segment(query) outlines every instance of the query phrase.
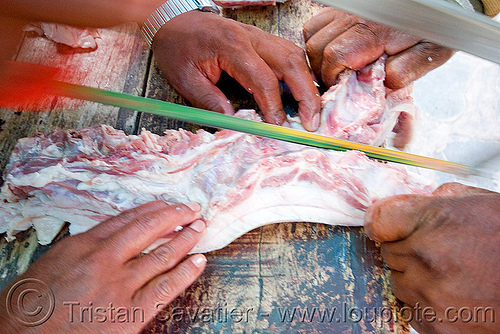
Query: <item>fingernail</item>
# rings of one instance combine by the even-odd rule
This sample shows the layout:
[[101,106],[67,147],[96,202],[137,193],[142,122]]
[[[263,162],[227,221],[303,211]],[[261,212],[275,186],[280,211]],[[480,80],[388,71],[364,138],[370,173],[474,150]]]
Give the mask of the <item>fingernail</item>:
[[189,227],[200,233],[205,230],[206,226],[204,222],[203,221],[198,219],[189,225]]
[[315,115],[312,120],[312,128],[313,126],[314,130],[317,130],[319,128],[320,122],[320,115],[319,113],[315,114]]
[[191,210],[196,211],[200,211],[201,209],[201,205],[199,203],[193,202],[189,202],[184,204],[189,207]]
[[207,261],[207,260],[204,255],[200,254],[199,254],[192,256],[191,259],[193,263],[196,267],[202,267]]
[[[283,123],[285,119],[285,117],[278,116],[273,120],[272,124],[273,122],[276,126],[277,125],[281,126]],[[280,116],[281,114],[282,113],[284,113],[284,111],[282,112],[280,110]]]

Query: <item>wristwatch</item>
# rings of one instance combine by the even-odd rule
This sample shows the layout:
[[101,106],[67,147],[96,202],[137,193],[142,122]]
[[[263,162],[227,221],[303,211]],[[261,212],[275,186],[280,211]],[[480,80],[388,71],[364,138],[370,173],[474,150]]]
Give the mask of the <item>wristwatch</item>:
[[155,35],[160,28],[171,19],[183,13],[193,10],[200,10],[206,12],[211,12],[219,15],[220,11],[216,4],[211,0],[168,0],[156,9],[141,26],[141,31],[146,40],[151,44]]

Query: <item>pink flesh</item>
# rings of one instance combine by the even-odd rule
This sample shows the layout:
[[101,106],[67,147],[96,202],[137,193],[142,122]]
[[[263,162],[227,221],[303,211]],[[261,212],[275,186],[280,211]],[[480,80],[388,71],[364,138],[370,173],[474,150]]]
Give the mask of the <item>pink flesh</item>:
[[62,24],[39,22],[41,23],[31,23],[24,28],[25,31],[34,32],[39,35],[43,35],[57,43],[65,44],[73,48],[90,49],[96,49],[97,47],[96,39],[101,37],[95,28],[91,28],[73,27]]
[[[18,142],[6,171],[5,180],[0,197],[4,202],[0,210],[0,232],[7,232],[7,238],[34,225],[41,243],[50,243],[65,221],[71,222],[70,229],[71,234],[79,233],[120,212],[152,200],[179,202],[195,201],[202,205],[202,214],[208,226],[206,236],[194,247],[193,252],[205,252],[221,248],[252,229],[270,223],[295,221],[317,222],[335,225],[362,225],[365,209],[377,199],[399,194],[428,194],[435,188],[432,183],[408,172],[402,167],[370,160],[358,151],[340,152],[311,148],[226,130],[211,134],[200,129],[196,134],[183,130],[167,130],[162,137],[144,130],[140,135],[127,136],[121,131],[103,125],[77,130],[63,130],[22,139]],[[366,105],[363,118],[373,124],[360,125],[357,129],[367,129],[368,135],[359,130],[355,136],[347,134],[348,139],[376,140],[373,134],[374,119],[384,120],[387,102],[382,109],[373,104],[380,100],[362,88],[354,90],[348,101],[343,97],[336,100],[355,105],[359,101]],[[350,116],[334,109],[324,107],[321,133],[336,131],[331,124],[344,122]],[[236,116],[260,121],[253,110],[240,110]],[[337,87],[327,94],[343,91],[351,87]],[[341,128],[353,128],[353,120]],[[332,112],[339,116],[338,120],[332,120]],[[398,109],[397,103],[390,101],[396,105],[388,109]],[[339,85],[347,85],[347,80],[341,81]],[[368,76],[370,82],[378,78]],[[406,103],[407,95],[400,100]],[[375,110],[383,113],[375,116]],[[382,121],[379,126],[387,126]]]

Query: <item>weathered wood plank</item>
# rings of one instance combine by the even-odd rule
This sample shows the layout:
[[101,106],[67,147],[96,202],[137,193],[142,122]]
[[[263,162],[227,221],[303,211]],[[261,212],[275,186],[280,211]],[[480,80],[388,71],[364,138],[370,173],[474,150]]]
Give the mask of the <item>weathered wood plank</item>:
[[[90,52],[80,52],[59,47],[54,43],[44,38],[38,37],[26,37],[20,49],[17,60],[52,66],[64,69],[66,73],[62,79],[71,82],[99,88],[118,91],[138,95],[142,95],[149,52],[147,45],[137,33],[137,26],[122,26],[112,29],[100,29],[101,38],[97,50]],[[47,97],[40,105],[41,113],[20,112],[9,110],[0,110],[0,117],[3,123],[0,135],[0,165],[2,169],[5,165],[15,144],[19,138],[33,135],[37,131],[49,132],[56,128],[79,128],[99,124],[108,124],[130,132],[135,130],[136,112],[127,112],[118,108],[89,102],[59,97]]]
[[292,0],[279,5],[279,24],[278,35],[288,40],[305,49],[305,44],[302,31],[302,27],[305,22],[311,18],[316,11],[323,7],[322,5],[308,0]]
[[[262,227],[248,233],[223,249],[207,254],[208,261],[207,268],[199,280],[170,305],[145,329],[144,333],[358,333],[373,333],[404,332],[404,327],[378,319],[370,320],[370,313],[356,321],[356,311],[372,310],[372,318],[374,312],[389,312],[388,306],[394,299],[389,289],[378,250],[373,243],[367,239],[360,228],[330,227],[320,224],[296,223],[284,223]],[[223,10],[223,14],[227,17],[256,26],[268,32],[285,38],[304,48],[301,26],[321,5],[305,0],[295,0],[277,6]],[[188,104],[169,86],[153,62],[148,83],[147,96],[181,104]],[[235,108],[258,108],[251,95],[231,78],[225,75],[217,85],[230,99]],[[141,114],[140,125],[161,135],[165,128],[185,128],[196,131],[196,126],[151,115]],[[341,313],[330,321],[313,316],[310,321],[299,318],[306,308],[311,312],[336,309]],[[296,110],[289,97],[284,99],[285,109]],[[350,310],[354,318],[350,320],[345,312]],[[298,311],[293,320],[290,314],[294,310]],[[236,316],[230,316],[232,310]]]
[[147,326],[143,333],[377,333],[404,332],[404,328],[389,321],[393,316],[390,307],[392,303],[378,250],[366,237],[360,228],[333,227],[320,224],[298,223],[283,223],[260,228],[246,234],[225,248],[207,254],[208,261],[207,268],[198,281],[159,314],[155,320]]
[[[150,49],[138,33],[136,26],[128,25],[109,29],[101,29],[97,50],[90,52],[80,52],[60,46],[44,38],[29,36],[24,39],[16,60],[57,67],[67,70],[64,80],[89,86],[141,95],[145,81]],[[32,135],[37,132],[48,132],[56,128],[68,129],[85,127],[97,124],[107,124],[131,132],[135,131],[137,113],[95,103],[58,97],[49,97],[40,103],[40,109],[46,111],[41,113],[22,112],[11,110],[0,110],[0,168],[3,170],[18,139]],[[0,289],[7,285],[9,281],[26,270],[27,266],[51,247],[38,245],[35,232],[30,230],[18,235],[16,241],[8,243],[2,238],[0,242]],[[67,228],[59,236],[66,235]]]

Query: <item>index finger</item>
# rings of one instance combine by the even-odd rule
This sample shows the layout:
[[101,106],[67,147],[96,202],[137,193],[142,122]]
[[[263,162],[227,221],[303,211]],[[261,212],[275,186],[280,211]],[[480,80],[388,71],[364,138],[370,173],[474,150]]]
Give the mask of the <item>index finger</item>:
[[422,215],[428,208],[428,203],[434,197],[423,195],[399,195],[378,200],[370,206],[366,212],[364,222],[364,227],[367,234],[372,240],[380,242],[392,242],[404,239],[417,230],[424,220]]
[[[119,261],[127,261],[141,252],[149,246],[160,237],[174,231],[177,226],[183,226],[192,222],[200,217],[199,207],[190,204],[195,210],[184,204],[173,204],[165,203],[157,210],[148,212],[147,214],[139,215],[141,211],[132,211],[132,215],[126,216],[122,223],[122,227],[118,230],[109,238],[105,240],[105,244],[104,251],[117,256]],[[120,221],[120,215],[114,218]]]
[[390,88],[394,89],[398,89],[403,87],[418,79],[430,71],[442,65],[453,55],[454,51],[436,44],[423,41],[399,53],[392,55],[387,59],[386,68],[386,76],[385,85]]
[[[336,15],[332,15],[329,23],[314,32],[314,34],[305,39],[306,43],[306,50],[309,57],[310,64],[312,69],[317,76],[320,77],[324,54],[326,47],[330,44],[334,42],[334,40],[359,22],[356,17],[347,15],[341,16],[337,19],[332,18]],[[319,15],[321,18],[331,16],[326,13],[327,14]],[[319,28],[319,22],[316,28]],[[311,27],[309,30],[313,30]]]
[[277,125],[281,125],[284,121],[286,117],[282,104],[278,79],[275,74],[263,58],[261,58],[253,48],[249,47],[244,49],[234,50],[229,57],[221,61],[221,68],[242,85],[248,92],[252,94],[255,100],[261,109],[265,122]]
[[136,217],[141,216],[146,216],[150,213],[164,208],[167,202],[161,201],[152,201],[147,203],[140,205],[132,209],[121,212],[120,214],[116,216],[106,220],[95,226],[85,233],[99,239],[109,238]]
[[[274,72],[278,79],[284,81],[290,90],[299,107],[299,116],[305,129],[309,131],[315,131],[319,128],[320,116],[321,98],[308,67],[304,50],[290,42],[285,40],[273,38],[266,42],[262,42],[262,46],[257,51],[258,53],[270,67]],[[276,53],[276,44],[282,44],[282,49],[287,52]]]
[[328,86],[335,84],[338,74],[346,68],[357,70],[373,62],[379,58],[384,54],[384,46],[377,34],[368,26],[364,24],[355,24],[349,29],[338,36],[327,45],[323,53],[323,58],[321,66],[321,74],[323,82]]

